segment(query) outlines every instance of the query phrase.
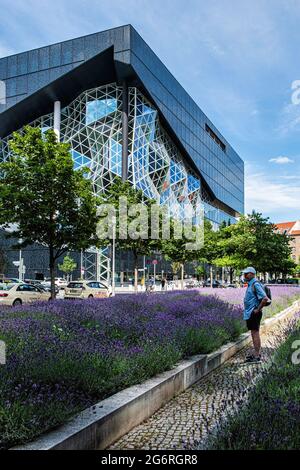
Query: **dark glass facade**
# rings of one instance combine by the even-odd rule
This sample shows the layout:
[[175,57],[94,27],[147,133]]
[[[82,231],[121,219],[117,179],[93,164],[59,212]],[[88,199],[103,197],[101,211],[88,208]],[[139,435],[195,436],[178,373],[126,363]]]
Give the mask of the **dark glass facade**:
[[[47,85],[71,71],[108,48],[113,46],[114,61],[117,77],[120,81],[125,78],[132,84],[142,89],[158,110],[165,124],[182,151],[206,184],[205,210],[211,221],[218,223],[244,212],[244,163],[226,140],[131,25],[120,27],[0,59],[0,79],[6,83],[7,100],[5,105],[0,103],[0,123],[1,113],[11,108]],[[216,137],[212,138],[212,132]]]

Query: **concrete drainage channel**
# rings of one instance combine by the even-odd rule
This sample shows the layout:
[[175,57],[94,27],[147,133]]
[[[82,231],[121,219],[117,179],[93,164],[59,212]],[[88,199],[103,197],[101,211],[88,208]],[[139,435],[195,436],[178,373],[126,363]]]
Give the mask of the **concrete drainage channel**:
[[[28,444],[12,448],[11,450],[76,450],[105,449],[153,414],[164,405],[206,375],[218,367],[251,342],[250,333],[244,333],[236,342],[226,344],[218,350],[208,355],[198,355],[183,361],[175,368],[159,375],[141,384],[128,388],[100,402],[84,411],[64,425]],[[300,309],[300,300],[272,318],[265,320],[262,326],[263,333],[276,323],[291,316]]]

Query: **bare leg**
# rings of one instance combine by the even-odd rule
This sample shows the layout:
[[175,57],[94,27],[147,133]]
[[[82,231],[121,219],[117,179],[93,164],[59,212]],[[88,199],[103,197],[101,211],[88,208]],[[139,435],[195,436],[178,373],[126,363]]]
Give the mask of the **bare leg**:
[[256,358],[257,357],[260,355],[261,349],[261,342],[260,335],[259,331],[251,330],[252,339],[255,353]]

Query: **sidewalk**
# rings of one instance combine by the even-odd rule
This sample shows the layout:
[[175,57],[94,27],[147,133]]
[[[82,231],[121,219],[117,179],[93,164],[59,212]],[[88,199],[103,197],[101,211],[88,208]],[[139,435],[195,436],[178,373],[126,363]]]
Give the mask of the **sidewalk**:
[[107,450],[143,449],[168,450],[192,448],[196,445],[201,445],[205,439],[209,430],[213,429],[221,415],[234,406],[238,406],[247,399],[247,392],[255,381],[259,379],[266,369],[277,346],[275,342],[284,340],[283,325],[286,319],[270,329],[267,334],[262,336],[262,341],[264,364],[243,365],[246,356],[252,349],[245,348],[203,379],[171,401],[143,423],[135,428],[111,446]]

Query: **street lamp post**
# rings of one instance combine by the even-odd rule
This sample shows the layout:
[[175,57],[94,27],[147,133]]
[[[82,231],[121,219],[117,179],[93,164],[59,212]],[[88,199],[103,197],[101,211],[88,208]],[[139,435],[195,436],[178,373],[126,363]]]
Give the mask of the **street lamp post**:
[[112,236],[113,234],[112,251],[112,296],[115,296],[115,251],[116,233],[116,217],[113,217],[113,229]]
[[80,261],[80,278],[83,279],[84,279],[84,275],[83,262],[83,251],[81,248]]
[[143,269],[144,285],[145,290],[146,288],[146,258],[144,254],[143,259]]
[[[23,262],[22,253],[22,249],[20,249],[19,252],[19,280],[22,281],[23,281]],[[21,244],[22,243],[22,239],[19,239],[19,243]]]

